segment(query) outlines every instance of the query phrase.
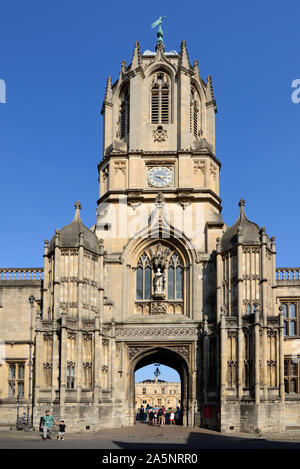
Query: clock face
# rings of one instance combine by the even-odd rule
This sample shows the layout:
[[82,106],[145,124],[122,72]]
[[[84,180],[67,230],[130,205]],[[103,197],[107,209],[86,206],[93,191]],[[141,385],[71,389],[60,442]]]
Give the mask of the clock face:
[[166,167],[154,167],[148,170],[148,181],[151,186],[158,187],[158,188],[165,187],[171,184],[172,182],[173,176],[172,171],[170,168]]

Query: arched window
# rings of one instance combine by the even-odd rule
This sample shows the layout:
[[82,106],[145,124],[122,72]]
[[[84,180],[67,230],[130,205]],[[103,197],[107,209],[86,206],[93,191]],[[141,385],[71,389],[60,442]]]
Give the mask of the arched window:
[[181,262],[177,254],[173,254],[169,260],[168,273],[168,299],[183,299],[183,271],[182,267]]
[[156,73],[152,76],[151,85],[151,124],[162,124],[170,122],[170,81],[168,75],[162,71]]
[[152,277],[151,268],[150,264],[149,259],[145,253],[144,253],[139,260],[137,268],[136,281],[136,299],[140,300],[147,299],[151,299],[151,287]]
[[190,110],[190,131],[194,136],[195,139],[198,139],[200,130],[199,117],[200,106],[198,94],[194,87],[191,87],[191,91]]
[[130,102],[128,89],[127,89],[122,92],[121,96],[120,117],[120,138],[123,139],[129,134],[129,122],[130,124],[129,114],[130,110],[129,105]]
[[[159,243],[157,245],[151,246],[143,252],[137,263],[136,272],[136,298],[137,302],[145,300],[153,300],[153,304],[149,306],[151,310],[157,308],[157,302],[167,302],[170,300],[175,303],[176,308],[179,302],[181,303],[184,298],[184,270],[182,258],[178,253]],[[165,312],[168,307],[159,305]],[[175,311],[184,311],[180,308]],[[171,308],[175,312],[173,304]],[[139,308],[144,307],[139,305]]]

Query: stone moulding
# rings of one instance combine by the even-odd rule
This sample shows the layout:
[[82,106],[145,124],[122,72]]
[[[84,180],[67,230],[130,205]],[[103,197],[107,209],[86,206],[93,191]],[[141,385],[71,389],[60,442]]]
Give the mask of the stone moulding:
[[[190,344],[186,345],[170,344],[165,344],[164,347],[177,353],[183,356],[188,362],[190,361],[191,353],[191,346]],[[128,347],[129,357],[130,360],[140,353],[152,348],[154,346],[150,345],[131,345]]]
[[165,327],[161,326],[159,327],[150,327],[124,328],[116,328],[116,337],[120,337],[124,338],[129,337],[189,337],[198,338],[198,327]]

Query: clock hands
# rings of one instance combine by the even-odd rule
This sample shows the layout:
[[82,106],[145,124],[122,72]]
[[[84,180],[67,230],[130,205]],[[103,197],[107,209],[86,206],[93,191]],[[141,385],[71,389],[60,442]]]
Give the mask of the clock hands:
[[156,175],[156,177],[157,177],[164,180],[166,182],[168,182],[165,177],[160,175]]

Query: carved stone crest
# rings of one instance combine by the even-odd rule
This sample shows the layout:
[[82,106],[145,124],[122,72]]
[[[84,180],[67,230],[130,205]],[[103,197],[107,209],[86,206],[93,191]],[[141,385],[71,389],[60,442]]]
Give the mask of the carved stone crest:
[[167,130],[164,130],[162,126],[158,126],[156,130],[155,131],[154,129],[152,134],[154,142],[161,142],[166,141],[167,137],[168,139]]
[[156,315],[167,314],[167,311],[166,304],[162,302],[152,302],[151,305],[151,314]]

